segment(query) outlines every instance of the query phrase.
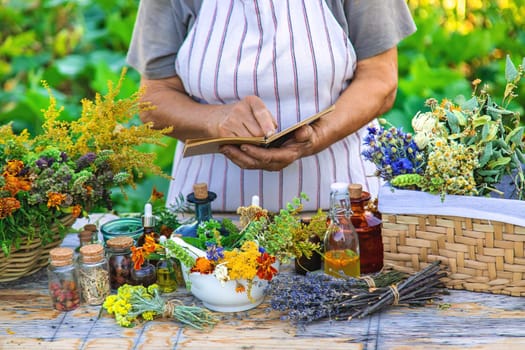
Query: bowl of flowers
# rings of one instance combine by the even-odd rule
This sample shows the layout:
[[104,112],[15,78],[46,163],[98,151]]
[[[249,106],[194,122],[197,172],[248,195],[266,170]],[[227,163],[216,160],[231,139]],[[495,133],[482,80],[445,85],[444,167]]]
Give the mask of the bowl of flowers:
[[[300,220],[299,214],[302,208],[300,198],[296,198],[278,213],[273,215],[256,204],[238,208],[239,226],[226,217],[220,221],[213,219],[201,223],[198,228],[196,237],[189,237],[172,234],[169,238],[161,236],[155,244],[153,236],[146,238],[147,244],[134,249],[132,258],[138,269],[142,261],[149,259],[177,259],[180,263],[184,280],[191,293],[209,309],[221,312],[236,312],[255,308],[263,302],[268,284],[278,273],[281,263],[286,263],[299,256],[311,256],[312,252],[320,249],[319,244],[308,241],[309,231]],[[167,266],[175,266],[172,262]]]
[[111,190],[115,187],[134,186],[136,180],[146,172],[162,174],[162,170],[154,162],[157,155],[140,151],[136,146],[146,143],[162,145],[161,137],[170,130],[154,130],[150,124],[133,125],[132,119],[139,111],[152,107],[139,101],[142,91],[138,91],[129,98],[117,99],[125,73],[124,69],[117,85],[108,82],[108,93],[103,96],[96,94],[94,101],[82,99],[82,111],[78,119],[72,121],[60,120],[61,109],[57,104],[50,87],[44,83],[50,97],[47,109],[43,111],[44,121],[41,134],[32,137],[26,130],[18,133],[13,130],[12,123],[0,126],[0,282],[12,280],[35,272],[47,264],[49,250],[60,243],[66,231],[78,217],[84,216],[92,209],[112,209]]

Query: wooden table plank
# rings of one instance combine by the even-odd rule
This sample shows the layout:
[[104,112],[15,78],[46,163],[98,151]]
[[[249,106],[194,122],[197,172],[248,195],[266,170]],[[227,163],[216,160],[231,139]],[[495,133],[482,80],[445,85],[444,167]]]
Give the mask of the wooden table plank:
[[[281,318],[282,314],[274,311],[268,313],[268,305],[264,303],[255,309],[244,312],[219,314],[222,321],[211,331],[203,332],[186,327],[167,319],[158,319],[130,328],[119,327],[112,317],[104,313],[99,319],[100,306],[84,306],[69,312],[58,312],[52,308],[47,288],[47,277],[44,270],[33,275],[11,283],[0,283],[0,349],[177,349],[336,349],[364,350],[381,349],[391,350],[420,349],[511,349],[525,349],[525,298],[460,291],[452,291],[440,301],[442,308],[435,305],[421,308],[393,307],[384,312],[361,319],[349,321],[335,321],[325,320],[298,327]],[[202,304],[183,289],[172,294],[187,303]],[[70,236],[67,244],[76,244]]]

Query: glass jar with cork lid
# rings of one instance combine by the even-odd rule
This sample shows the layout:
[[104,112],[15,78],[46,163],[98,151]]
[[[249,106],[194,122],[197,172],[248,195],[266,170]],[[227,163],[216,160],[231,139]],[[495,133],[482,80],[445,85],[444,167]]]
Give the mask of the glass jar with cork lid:
[[131,276],[133,265],[131,258],[131,248],[134,242],[132,237],[123,236],[109,239],[106,243],[106,255],[109,263],[110,283],[112,289],[117,289],[122,285],[131,283]]
[[110,293],[109,265],[105,255],[104,247],[100,244],[89,244],[81,247],[78,263],[79,269],[79,283],[81,290],[82,300],[89,305],[99,305],[103,303],[105,299]]
[[76,267],[73,261],[73,257],[74,253],[73,249],[64,247],[60,247],[50,250],[50,262],[47,268],[48,282],[48,286],[53,306],[56,310],[63,311],[68,311],[76,309],[80,304],[80,291],[78,281],[78,275]]

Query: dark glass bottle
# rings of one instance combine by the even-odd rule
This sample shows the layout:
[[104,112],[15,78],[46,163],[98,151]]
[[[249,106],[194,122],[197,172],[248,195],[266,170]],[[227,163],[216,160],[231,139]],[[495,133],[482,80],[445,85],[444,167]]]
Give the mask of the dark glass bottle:
[[360,253],[358,236],[354,227],[351,221],[351,216],[350,201],[348,189],[348,183],[332,183],[330,196],[331,200],[329,215],[330,221],[324,240],[324,271],[328,274],[337,277],[344,277],[345,275],[351,277],[360,277]]
[[360,256],[360,267],[361,273],[366,274],[377,272],[383,268],[383,245],[381,231],[381,227],[382,221],[371,213],[366,211],[365,205],[370,199],[370,194],[362,190],[361,184],[351,184],[349,187],[352,213],[351,220],[355,228],[359,238]]
[[216,199],[216,193],[208,191],[207,183],[198,183],[193,186],[194,191],[187,196],[187,201],[195,205],[195,217],[190,223],[179,226],[174,232],[175,233],[183,236],[192,237],[197,237],[197,229],[200,223],[213,219],[212,215],[211,202]]

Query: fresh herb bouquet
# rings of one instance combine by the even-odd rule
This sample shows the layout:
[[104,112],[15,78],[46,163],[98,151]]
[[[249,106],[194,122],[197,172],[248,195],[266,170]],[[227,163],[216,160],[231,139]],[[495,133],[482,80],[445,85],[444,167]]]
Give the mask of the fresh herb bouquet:
[[506,85],[501,106],[489,95],[488,86],[479,87],[482,82],[478,79],[473,82],[474,89],[472,99],[457,103],[444,98],[441,102],[431,98],[425,102],[431,111],[417,113],[412,120],[413,134],[404,132],[401,128],[387,127],[369,127],[365,143],[367,147],[363,153],[364,158],[373,162],[377,168],[377,175],[397,188],[410,188],[441,195],[442,200],[446,194],[484,196],[494,193],[503,195],[498,186],[506,176],[510,178],[511,186],[517,199],[525,199],[525,178],[523,172],[523,163],[525,163],[523,138],[524,128],[520,123],[520,112],[508,109],[511,101],[517,96],[516,91],[524,72],[525,60],[517,69],[507,55],[505,71]]
[[17,135],[10,124],[0,126],[0,243],[3,253],[8,256],[13,248],[17,248],[23,239],[32,240],[39,237],[44,244],[53,239],[54,233],[50,227],[57,225],[63,234],[65,228],[59,219],[71,214],[74,218],[86,215],[88,210],[99,208],[112,209],[111,188],[119,185],[123,192],[126,185],[134,186],[136,181],[146,171],[162,175],[162,171],[154,162],[156,154],[140,152],[136,147],[145,143],[162,145],[161,138],[170,129],[154,130],[150,124],[130,125],[131,118],[141,111],[152,108],[149,104],[140,102],[141,90],[126,99],[117,99],[126,72],[124,69],[116,87],[109,81],[107,95],[96,94],[94,101],[82,99],[82,113],[77,120],[70,122],[59,120],[61,111],[48,85],[44,81],[44,86],[50,95],[48,108],[43,111],[44,121],[41,135],[31,137],[26,129]]

